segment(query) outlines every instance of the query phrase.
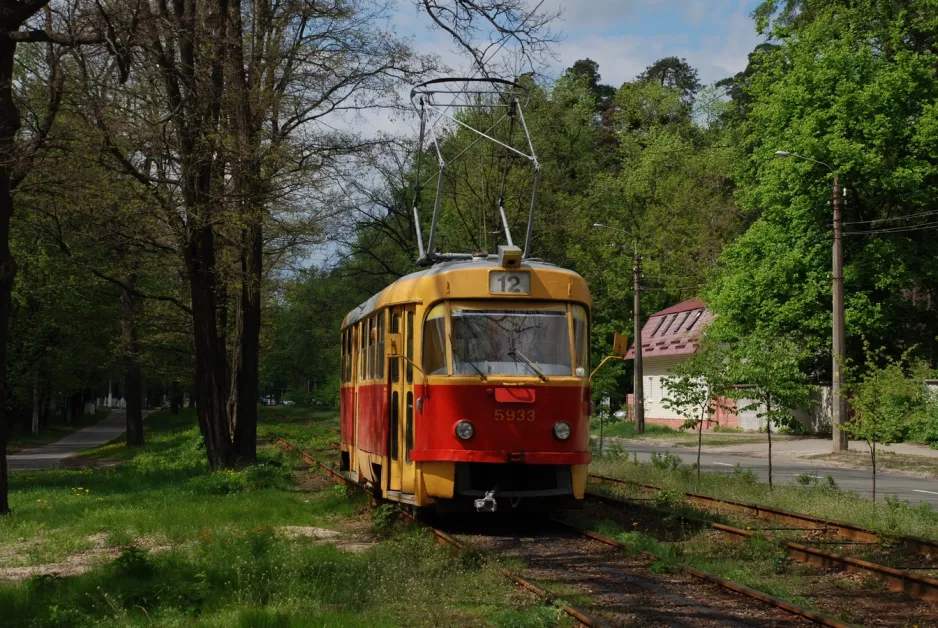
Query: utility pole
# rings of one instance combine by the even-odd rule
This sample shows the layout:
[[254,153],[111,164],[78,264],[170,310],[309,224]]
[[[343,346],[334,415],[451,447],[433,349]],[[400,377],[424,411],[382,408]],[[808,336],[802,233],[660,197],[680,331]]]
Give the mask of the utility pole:
[[833,243],[833,298],[832,377],[832,448],[833,452],[846,451],[848,447],[847,436],[843,429],[846,419],[846,401],[843,396],[843,372],[845,356],[845,335],[842,234],[840,186],[836,171],[834,172],[832,201],[834,238]]
[[827,168],[833,176],[833,197],[832,201],[834,238],[832,252],[832,378],[831,394],[832,414],[832,450],[834,453],[848,450],[847,434],[842,429],[846,421],[847,407],[846,400],[843,396],[843,370],[845,358],[845,330],[841,207],[841,193],[837,170],[828,163],[786,151],[776,151],[774,156],[782,158],[794,158],[810,162]]
[[636,434],[643,434],[645,430],[644,409],[642,354],[641,320],[640,307],[640,288],[641,258],[637,251],[637,241],[633,251],[634,333],[634,392],[633,396],[634,404],[634,422]]

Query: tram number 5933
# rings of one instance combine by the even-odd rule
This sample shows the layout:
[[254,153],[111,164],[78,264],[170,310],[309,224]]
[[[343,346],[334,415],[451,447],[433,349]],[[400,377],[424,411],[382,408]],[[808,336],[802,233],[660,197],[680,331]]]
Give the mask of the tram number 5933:
[[494,412],[494,417],[495,421],[526,421],[531,422],[535,421],[535,410],[508,410],[496,409]]
[[530,274],[526,272],[494,271],[489,274],[489,289],[491,294],[500,293],[529,294],[531,291],[531,283]]

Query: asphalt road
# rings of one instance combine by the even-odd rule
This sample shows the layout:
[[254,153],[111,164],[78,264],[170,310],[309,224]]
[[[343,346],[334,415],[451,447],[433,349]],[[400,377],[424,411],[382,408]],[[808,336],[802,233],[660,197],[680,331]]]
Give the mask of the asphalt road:
[[115,410],[101,421],[71,434],[53,443],[21,451],[7,457],[10,472],[50,469],[56,468],[61,461],[83,450],[99,446],[119,437],[125,431],[126,423],[126,418],[123,410]]
[[[872,493],[870,470],[827,466],[817,462],[795,462],[788,459],[783,460],[773,459],[773,483],[794,483],[797,476],[806,473],[817,477],[819,482],[824,482],[830,474],[841,489],[854,491],[858,494],[870,497]],[[928,502],[938,511],[938,480],[914,477],[882,471],[877,473],[877,500],[888,494],[895,495],[914,506],[922,502]],[[750,469],[765,482],[768,476],[768,459],[726,454],[701,452],[701,469],[708,472],[731,473],[736,465]],[[649,461],[653,452],[666,453],[679,456],[686,465],[694,464],[696,460],[696,449],[683,447],[659,446],[629,441],[619,441],[629,455],[637,452],[639,460]]]

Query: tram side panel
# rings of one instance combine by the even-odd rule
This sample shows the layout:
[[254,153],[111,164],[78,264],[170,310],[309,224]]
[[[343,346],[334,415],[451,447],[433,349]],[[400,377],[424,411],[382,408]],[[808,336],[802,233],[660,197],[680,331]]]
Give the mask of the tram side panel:
[[378,475],[388,453],[387,449],[388,439],[388,427],[387,388],[385,384],[378,382],[358,386],[358,397],[357,440],[354,444],[358,451],[359,473],[373,482],[378,483],[381,479]]

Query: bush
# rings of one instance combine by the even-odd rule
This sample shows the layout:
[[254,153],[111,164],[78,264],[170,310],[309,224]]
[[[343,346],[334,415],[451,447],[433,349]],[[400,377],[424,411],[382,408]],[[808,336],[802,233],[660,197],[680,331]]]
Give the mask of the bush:
[[686,501],[684,493],[676,489],[667,489],[659,492],[652,498],[652,502],[655,507],[667,509],[677,509],[683,507]]
[[654,451],[651,455],[651,462],[653,467],[660,470],[669,470],[673,471],[678,469],[681,464],[681,457],[668,453],[663,454]]

